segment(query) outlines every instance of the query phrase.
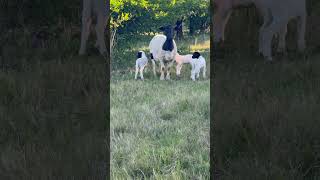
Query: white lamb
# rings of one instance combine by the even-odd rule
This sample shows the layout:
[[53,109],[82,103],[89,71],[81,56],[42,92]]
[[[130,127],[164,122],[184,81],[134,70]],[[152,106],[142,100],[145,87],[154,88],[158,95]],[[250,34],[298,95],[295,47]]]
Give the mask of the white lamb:
[[202,68],[203,74],[203,78],[206,78],[206,62],[204,57],[198,52],[194,52],[192,56],[191,64],[192,68],[191,73],[191,78],[194,82],[196,79],[197,78],[199,78],[200,71]]
[[141,80],[144,80],[143,73],[144,69],[148,62],[148,58],[146,56],[144,51],[139,51],[137,55],[137,58],[135,68],[136,66],[135,75],[135,79],[137,79],[138,73],[139,72],[140,72],[140,76]]
[[180,55],[177,51],[176,57],[175,55],[176,67],[176,73],[177,77],[179,77],[181,73],[181,71],[183,64],[191,64],[192,58],[192,54],[182,55]]

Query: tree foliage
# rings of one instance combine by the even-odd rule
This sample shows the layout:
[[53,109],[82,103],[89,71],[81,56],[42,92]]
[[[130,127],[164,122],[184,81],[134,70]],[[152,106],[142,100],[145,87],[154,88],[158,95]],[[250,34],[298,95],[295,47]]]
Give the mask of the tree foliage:
[[196,25],[196,29],[200,29],[203,24],[209,24],[209,0],[111,0],[111,29],[119,28],[119,33],[137,33],[152,32],[156,31],[161,26],[165,24],[174,24],[178,19],[185,18],[185,23],[189,24],[190,21],[186,21],[191,18],[201,18],[205,20],[196,22],[202,22],[202,25]]
[[0,7],[0,17],[1,15],[0,23],[4,26],[8,28],[12,28],[24,26],[32,26],[55,25],[58,21],[62,20],[70,23],[74,23],[78,24],[81,22],[80,19],[82,5],[81,1],[67,0],[48,1],[42,0],[1,0]]

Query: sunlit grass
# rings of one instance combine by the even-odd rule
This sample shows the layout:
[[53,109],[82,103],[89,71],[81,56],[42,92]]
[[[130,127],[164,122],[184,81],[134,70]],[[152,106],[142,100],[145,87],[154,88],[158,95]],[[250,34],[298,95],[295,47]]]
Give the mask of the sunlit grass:
[[[182,79],[176,81],[175,74],[175,69],[172,68],[172,81],[160,81],[158,77],[154,78],[152,73],[150,63],[145,73],[145,81],[138,81],[134,80],[134,71],[135,55],[137,51],[142,50],[148,51],[147,46],[152,37],[146,36],[138,41],[130,40],[120,42],[118,46],[121,50],[116,51],[112,73],[111,86],[111,173],[112,179],[182,179],[209,179],[209,101],[210,97],[209,86],[209,79],[203,79],[197,82],[190,81],[190,65],[185,65],[182,69]],[[192,53],[192,43],[197,36],[178,41],[177,42],[178,49],[184,53]],[[207,43],[200,39],[197,46],[204,51],[203,55],[207,59],[208,69],[208,77],[210,73],[209,50],[205,48]]]
[[222,62],[215,65],[215,78],[214,101],[215,137],[215,149],[217,169],[222,173],[221,179],[319,179],[319,167],[315,167],[319,162],[319,129],[320,125],[319,116],[320,89],[319,56],[312,56],[307,59],[301,59],[297,56],[293,59],[277,59],[274,64],[266,64],[262,58],[242,57],[228,57]]
[[210,47],[210,40],[207,40],[202,43],[197,44],[195,45],[191,45],[191,47],[190,47],[192,51],[200,51],[198,52],[207,51]]

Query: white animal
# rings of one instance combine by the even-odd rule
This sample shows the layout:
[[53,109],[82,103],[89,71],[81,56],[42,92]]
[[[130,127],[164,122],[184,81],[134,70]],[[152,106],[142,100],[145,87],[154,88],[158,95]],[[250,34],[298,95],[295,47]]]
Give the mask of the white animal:
[[164,35],[157,35],[153,37],[149,44],[151,59],[153,65],[153,69],[154,75],[156,75],[155,66],[155,61],[159,61],[160,63],[160,71],[161,73],[160,80],[164,80],[164,71],[166,71],[166,79],[169,80],[170,78],[170,68],[172,67],[177,51],[177,47],[175,42],[173,39],[173,29],[171,25],[166,26],[162,27],[159,29],[164,32]]
[[139,71],[140,73],[140,77],[143,81],[144,80],[143,73],[145,67],[148,63],[148,58],[146,56],[144,51],[139,51],[137,55],[137,58],[135,68],[136,68],[135,73],[135,79],[137,79],[138,73]]
[[97,39],[95,46],[99,49],[100,53],[103,55],[108,52],[105,44],[104,33],[106,27],[108,11],[109,10],[108,5],[105,0],[83,0],[82,21],[81,41],[81,45],[79,50],[79,54],[81,55],[85,54],[86,50],[86,43],[88,39],[90,32],[90,28],[92,21],[92,16],[93,14],[96,18],[96,26],[95,28]]
[[307,13],[306,12],[306,0],[214,0],[215,7],[213,20],[214,24],[213,29],[214,37],[213,41],[215,45],[224,40],[224,34],[226,25],[233,10],[238,7],[253,4],[255,5],[260,13],[263,17],[263,24],[260,28],[259,33],[259,50],[267,60],[272,60],[271,45],[272,39],[275,35],[279,35],[279,40],[278,51],[285,51],[285,38],[287,31],[287,25],[291,19],[297,19],[297,38],[298,50],[302,53],[305,49],[305,42],[306,20]]
[[199,54],[201,53],[197,52],[194,52],[192,56],[191,64],[192,68],[191,73],[191,78],[194,82],[196,79],[196,78],[199,78],[199,75],[202,68],[203,75],[203,78],[206,78],[206,62],[204,57]]
[[182,55],[180,55],[177,51],[176,57],[175,55],[176,67],[176,75],[179,77],[181,73],[181,71],[183,64],[190,64],[192,60],[192,54]]

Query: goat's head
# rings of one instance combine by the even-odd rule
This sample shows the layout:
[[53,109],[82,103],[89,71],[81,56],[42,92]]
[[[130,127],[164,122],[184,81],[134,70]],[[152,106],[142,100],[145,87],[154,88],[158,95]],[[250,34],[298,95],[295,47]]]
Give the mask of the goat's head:
[[173,39],[174,33],[174,31],[172,25],[165,25],[167,26],[160,27],[159,30],[162,30],[160,31],[164,32],[164,34],[167,38],[168,39]]

